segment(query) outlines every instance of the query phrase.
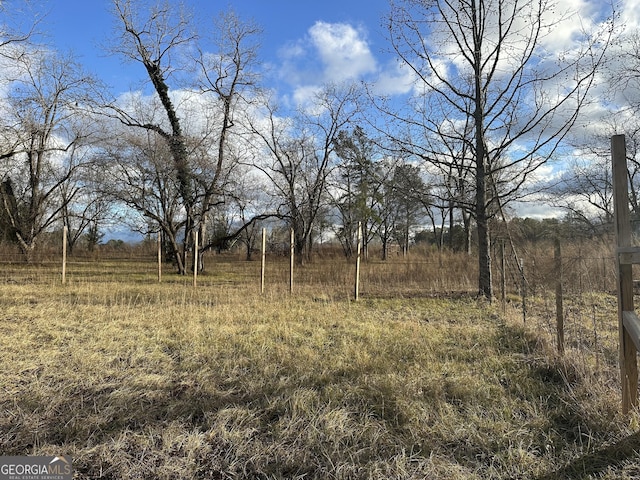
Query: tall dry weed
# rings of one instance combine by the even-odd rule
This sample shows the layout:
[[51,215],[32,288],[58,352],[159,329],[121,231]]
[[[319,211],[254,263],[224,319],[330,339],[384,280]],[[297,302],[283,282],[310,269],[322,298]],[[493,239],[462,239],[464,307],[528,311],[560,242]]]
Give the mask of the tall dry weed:
[[[523,326],[515,301],[505,311],[462,292],[474,292],[475,276],[466,256],[445,255],[363,263],[362,300],[352,302],[353,265],[343,260],[305,265],[294,271],[296,285],[293,296],[288,293],[288,263],[272,262],[265,295],[258,294],[259,262],[211,261],[194,289],[189,278],[168,275],[158,285],[153,262],[113,262],[70,265],[68,285],[61,285],[54,271],[35,276],[27,269],[4,270],[0,287],[0,353],[3,358],[0,377],[0,450],[5,455],[71,454],[79,478],[144,478],[397,479],[633,478],[640,446],[634,443],[637,413],[625,419],[619,413],[614,299],[608,294],[580,294],[567,303],[567,348],[564,358],[555,353],[552,304],[545,295],[530,300],[531,315]],[[617,444],[625,454],[613,461],[606,455]]]

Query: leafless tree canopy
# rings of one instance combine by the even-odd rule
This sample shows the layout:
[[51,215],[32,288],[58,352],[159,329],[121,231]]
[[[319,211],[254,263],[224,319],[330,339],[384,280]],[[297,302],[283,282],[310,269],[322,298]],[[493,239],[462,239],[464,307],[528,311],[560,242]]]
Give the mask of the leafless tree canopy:
[[10,79],[10,88],[3,114],[4,156],[0,197],[3,216],[8,228],[16,239],[26,259],[30,260],[40,237],[58,218],[61,212],[78,192],[67,190],[67,197],[61,198],[57,195],[61,189],[68,187],[82,166],[83,152],[91,140],[93,122],[78,112],[77,106],[90,98],[93,81],[72,60],[49,53],[38,52],[20,57],[14,65],[15,78]]
[[547,12],[560,6],[550,1],[498,0],[485,1],[467,0],[401,0],[393,3],[388,22],[388,36],[395,52],[416,77],[416,95],[413,112],[388,112],[408,127],[408,133],[395,139],[404,149],[431,164],[463,165],[464,158],[452,158],[451,152],[465,152],[474,181],[475,195],[474,215],[478,229],[479,291],[491,299],[491,274],[489,220],[492,210],[501,209],[508,200],[515,197],[531,174],[552,158],[576,120],[587,99],[611,32],[585,33],[582,50],[552,55],[544,48],[544,42],[562,18],[549,22]]
[[[0,81],[6,94],[0,126],[0,226],[2,237],[18,244],[28,258],[42,233],[62,223],[70,228],[70,247],[92,228],[91,238],[99,238],[96,227],[113,212],[126,212],[129,229],[161,235],[166,253],[181,274],[187,273],[197,231],[202,249],[224,247],[241,238],[250,257],[258,221],[270,218],[295,230],[295,249],[300,263],[311,255],[319,231],[332,230],[348,257],[354,250],[358,222],[364,226],[364,244],[398,242],[406,250],[420,225],[430,223],[431,237],[438,247],[454,246],[454,229],[464,230],[459,247],[469,253],[477,243],[480,294],[492,298],[491,223],[504,220],[510,205],[544,188],[576,217],[585,208],[602,212],[599,222],[608,222],[610,206],[606,175],[599,176],[600,165],[590,159],[572,164],[584,182],[568,182],[566,177],[541,186],[534,177],[557,158],[574,152],[567,141],[584,112],[594,115],[594,84],[604,78],[601,67],[613,33],[612,21],[588,22],[559,50],[557,33],[569,22],[579,24],[581,19],[554,0],[392,0],[385,24],[391,53],[413,80],[409,95],[383,98],[375,88],[344,80],[319,82],[308,89],[304,101],[281,96],[263,86],[259,26],[228,10],[208,20],[169,0],[112,0],[113,28],[108,51],[137,69],[143,81],[117,98],[71,60],[34,41],[40,19],[31,20],[26,28],[8,16],[0,29]],[[618,72],[608,81],[608,103],[624,102],[626,119],[640,104],[625,91],[636,91],[640,60],[637,36],[627,34],[615,58],[609,58],[608,70]],[[611,122],[613,132],[630,129],[631,121]],[[0,2],[2,14],[20,11]]]

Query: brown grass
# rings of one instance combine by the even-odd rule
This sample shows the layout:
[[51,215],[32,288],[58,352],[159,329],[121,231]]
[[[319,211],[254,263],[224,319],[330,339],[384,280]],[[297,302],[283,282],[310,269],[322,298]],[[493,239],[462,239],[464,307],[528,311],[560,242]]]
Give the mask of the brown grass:
[[[79,478],[324,479],[425,479],[638,478],[638,415],[620,416],[616,360],[615,301],[606,294],[580,295],[568,301],[567,352],[563,359],[555,355],[552,308],[546,294],[533,301],[526,327],[512,304],[504,317],[499,305],[490,305],[459,293],[472,288],[473,267],[411,264],[400,260],[377,266],[369,261],[361,302],[351,301],[351,265],[338,261],[323,265],[313,264],[300,269],[295,295],[288,295],[286,264],[274,266],[266,296],[257,295],[259,264],[227,260],[214,262],[195,290],[188,279],[168,275],[157,285],[153,263],[78,263],[69,267],[69,285],[61,286],[55,271],[42,267],[36,274],[19,266],[4,269],[0,282],[0,453],[7,455],[70,454]],[[471,281],[454,284],[452,278],[465,273]],[[458,292],[446,298],[435,298],[436,291]]]

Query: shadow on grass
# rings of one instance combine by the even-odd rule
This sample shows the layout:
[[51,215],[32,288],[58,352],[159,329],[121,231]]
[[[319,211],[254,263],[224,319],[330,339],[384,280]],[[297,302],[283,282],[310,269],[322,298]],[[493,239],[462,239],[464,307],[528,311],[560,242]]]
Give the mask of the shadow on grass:
[[[598,478],[608,473],[614,478],[621,474],[621,469],[630,464],[637,465],[640,458],[640,432],[634,434],[610,444],[611,429],[608,421],[615,417],[615,405],[609,410],[588,415],[578,406],[581,396],[579,392],[585,389],[592,380],[584,378],[584,372],[580,372],[575,364],[558,359],[551,360],[543,353],[544,345],[538,336],[522,327],[505,325],[500,330],[496,338],[500,349],[503,353],[520,355],[526,378],[521,378],[515,382],[527,382],[527,388],[518,392],[528,397],[538,395],[553,399],[546,407],[545,415],[549,421],[547,432],[547,439],[554,438],[556,445],[575,458],[562,467],[539,476],[535,480],[574,480],[586,478]],[[585,434],[589,436],[595,445],[590,453],[580,455],[580,448]]]
[[[296,377],[294,372],[276,371],[272,379],[259,377],[260,369],[243,371],[232,377],[226,374],[194,375],[177,367],[163,375],[135,376],[131,365],[120,376],[95,383],[56,385],[53,379],[39,379],[46,388],[37,397],[27,388],[0,403],[0,411],[18,410],[12,421],[0,419],[0,451],[10,447],[12,455],[28,454],[40,444],[73,445],[84,455],[75,465],[82,478],[121,478],[126,462],[116,463],[109,455],[124,455],[127,462],[147,461],[149,474],[128,478],[158,478],[160,473],[182,458],[201,466],[203,472],[191,478],[232,478],[222,472],[236,468],[237,478],[327,478],[335,464],[363,472],[376,462],[399,457],[415,440],[404,432],[412,422],[385,371],[368,373],[366,382],[358,382],[359,372],[354,370]],[[580,441],[585,431],[593,440],[592,445],[605,445],[610,438],[609,415],[594,419],[579,409],[568,393],[582,382],[581,374],[566,364],[547,359],[539,336],[521,327],[497,324],[494,337],[486,339],[508,360],[492,381],[500,384],[507,395],[526,412],[528,406],[547,421],[516,428],[529,431],[528,443],[541,453],[548,442],[564,458],[579,457],[560,469],[537,479],[575,479],[617,468],[639,456],[640,433],[580,457]],[[483,442],[472,442],[463,427],[460,434],[433,448],[446,450],[456,462],[471,471],[488,471],[495,466],[493,458],[511,446],[508,438],[492,435],[491,429],[481,434]],[[444,397],[463,413],[482,400],[470,387]],[[326,413],[324,390],[335,392],[331,403],[339,408],[322,418],[311,418],[307,414]],[[352,436],[347,429],[363,418],[369,422],[364,438]],[[216,423],[219,411],[230,410],[229,424]],[[235,410],[248,413],[249,423],[235,417]],[[175,428],[174,442],[163,430]],[[200,443],[188,448],[190,434]],[[342,478],[367,478],[356,473]],[[512,464],[497,465],[508,472]],[[557,456],[550,465],[561,465]],[[429,457],[429,449],[420,454]]]
[[[550,442],[561,451],[564,458],[573,457],[572,461],[556,471],[551,471],[537,478],[541,480],[597,478],[606,473],[615,475],[623,465],[640,460],[640,432],[611,444],[611,422],[616,415],[616,407],[603,404],[593,410],[582,408],[581,402],[589,402],[589,384],[593,379],[585,377],[585,373],[568,359],[549,358],[546,346],[539,336],[522,326],[502,325],[498,330],[495,340],[498,349],[502,354],[513,355],[517,365],[505,387],[508,393],[526,403],[536,404],[536,397],[547,399],[542,404],[543,414],[548,423],[538,435],[546,442]],[[585,435],[592,441],[591,453],[583,454],[582,448]]]
[[5,454],[22,455],[28,454],[38,443],[61,445],[69,443],[84,444],[96,444],[111,440],[123,432],[144,430],[178,421],[189,427],[203,427],[207,413],[234,406],[251,404],[257,396],[232,390],[226,391],[211,391],[192,382],[174,382],[161,386],[147,386],[142,384],[127,387],[124,382],[85,387],[60,385],[60,390],[65,391],[66,397],[62,397],[54,391],[43,392],[36,396],[25,394],[0,403],[0,408],[16,412],[10,425],[0,423],[0,450],[5,449]]
[[[68,398],[56,397],[54,393],[29,398],[28,393],[0,403],[0,411],[14,411],[12,418],[0,419],[0,452],[5,455],[31,455],[43,448],[50,450],[53,446],[66,452],[79,452],[74,460],[74,468],[79,478],[156,478],[156,474],[170,467],[170,463],[190,453],[186,448],[192,448],[198,462],[209,473],[196,478],[227,478],[214,466],[209,466],[210,459],[204,456],[209,449],[223,458],[235,449],[234,445],[208,439],[205,433],[213,430],[215,413],[228,408],[253,409],[262,400],[258,394],[231,389],[225,391],[207,388],[187,379],[159,386],[146,386],[142,384],[127,386],[125,382],[81,387],[60,386]],[[150,471],[143,476],[126,474],[127,462],[141,462],[144,458]],[[202,444],[187,445],[187,435],[192,435]],[[178,429],[173,438],[163,433],[166,428]]]
[[574,460],[560,469],[546,474],[536,479],[539,480],[552,480],[563,479],[567,480],[582,479],[588,476],[599,475],[611,468],[619,468],[629,461],[634,460],[637,464],[640,448],[640,433],[636,433],[611,445],[580,457]]
[[[389,423],[391,427],[404,421],[399,406],[387,404],[392,393],[377,385],[360,389],[343,399],[347,403],[334,414],[321,405],[308,404],[309,416],[304,418],[294,410],[307,407],[301,404],[297,407],[291,403],[293,396],[274,383],[267,383],[258,390],[243,389],[240,382],[228,383],[225,389],[208,388],[187,379],[169,385],[128,387],[115,384],[76,388],[66,403],[59,398],[47,407],[47,398],[14,398],[23,415],[10,425],[0,420],[0,450],[10,449],[3,454],[28,455],[43,445],[75,448],[74,468],[80,478],[118,479],[123,478],[248,478],[262,479],[327,478],[335,462],[352,471],[369,468],[373,458],[391,462],[400,451],[395,445],[396,436],[376,437],[376,426]],[[353,426],[356,422],[358,409],[366,411],[370,397],[374,396],[373,406],[384,405],[380,411],[374,409],[367,419],[368,428],[360,439],[341,431],[340,414],[354,412]],[[190,471],[179,477],[166,475],[177,463]],[[302,386],[301,391],[314,391],[312,387]],[[344,478],[366,478],[362,476],[347,476]],[[313,442],[315,429],[319,437]],[[305,395],[297,395],[302,403]],[[35,438],[34,427],[40,432]]]
[[539,336],[527,330],[523,327],[504,324],[497,327],[497,334],[495,339],[499,352],[505,354],[518,354],[527,355],[536,352],[541,346],[541,340]]

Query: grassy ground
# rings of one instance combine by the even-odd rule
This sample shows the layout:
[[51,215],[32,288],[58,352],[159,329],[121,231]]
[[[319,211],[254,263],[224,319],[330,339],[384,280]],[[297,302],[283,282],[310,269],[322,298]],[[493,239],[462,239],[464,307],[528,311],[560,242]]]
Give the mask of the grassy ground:
[[[71,454],[77,478],[326,479],[469,479],[640,478],[638,415],[620,416],[617,371],[615,300],[605,295],[583,296],[567,305],[567,352],[563,359],[554,354],[552,313],[547,295],[531,302],[526,325],[510,305],[505,316],[500,308],[460,294],[439,298],[420,294],[417,279],[387,295],[366,287],[360,302],[349,301],[347,284],[332,290],[323,280],[300,285],[293,297],[286,294],[286,281],[259,296],[243,267],[231,264],[202,279],[202,286],[192,289],[190,282],[167,275],[164,284],[154,284],[154,270],[118,282],[109,265],[93,266],[92,275],[69,277],[69,285],[61,286],[54,274],[21,276],[21,269],[5,270],[0,297],[0,452],[5,455]],[[324,279],[334,275],[307,267],[305,276]]]

